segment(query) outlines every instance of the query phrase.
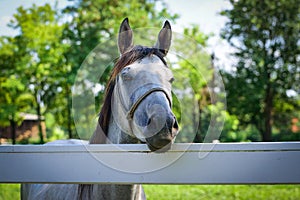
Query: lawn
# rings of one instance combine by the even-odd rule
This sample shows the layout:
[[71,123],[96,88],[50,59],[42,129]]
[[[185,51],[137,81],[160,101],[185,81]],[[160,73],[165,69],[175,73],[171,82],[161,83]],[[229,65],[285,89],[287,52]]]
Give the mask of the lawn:
[[16,200],[20,199],[20,194],[19,189],[20,191],[20,185],[18,184],[0,184],[0,200]]
[[[300,199],[300,185],[209,185],[211,186],[205,185],[144,185],[144,187],[148,200],[250,200],[296,200]],[[0,184],[0,200],[18,200],[20,197],[19,191],[20,185],[18,184]]]
[[296,185],[145,185],[144,188],[147,195],[147,200],[158,200],[156,199],[165,200],[296,200],[300,199],[300,186]]

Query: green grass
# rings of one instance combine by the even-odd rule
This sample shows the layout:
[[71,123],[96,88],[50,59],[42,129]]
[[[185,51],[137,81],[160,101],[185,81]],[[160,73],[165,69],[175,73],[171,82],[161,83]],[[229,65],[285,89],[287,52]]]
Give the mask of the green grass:
[[[144,185],[145,192],[148,200],[216,200],[296,200],[300,199],[300,185],[210,185],[212,186],[204,185]],[[0,184],[0,200],[16,200],[20,199],[20,194],[19,192],[20,188],[20,184]]]
[[144,187],[148,200],[158,200],[156,199],[165,200],[300,200],[300,186],[296,185],[209,185],[211,186],[205,185],[144,185]]
[[0,184],[0,200],[16,200],[20,199],[20,184]]

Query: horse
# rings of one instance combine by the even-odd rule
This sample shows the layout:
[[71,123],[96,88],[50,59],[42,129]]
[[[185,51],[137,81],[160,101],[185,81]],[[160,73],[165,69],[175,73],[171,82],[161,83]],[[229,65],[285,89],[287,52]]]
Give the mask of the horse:
[[[128,18],[125,18],[120,26],[118,37],[118,47],[120,55],[113,68],[105,90],[104,98],[104,102],[100,112],[97,125],[93,135],[89,140],[89,144],[118,144],[145,143],[152,152],[158,153],[162,153],[169,150],[178,132],[178,125],[177,120],[172,111],[172,101],[171,86],[174,79],[171,71],[167,65],[165,58],[169,50],[171,43],[172,32],[170,23],[166,21],[159,33],[156,44],[152,47],[137,45],[133,45],[133,32],[130,27]],[[133,200],[147,199],[141,185],[85,184],[22,184],[21,189],[21,200],[60,199],[66,200],[83,199],[112,199],[116,200],[120,199],[124,200],[128,199]],[[82,140],[65,140],[61,141],[55,141],[45,145],[62,144],[83,144]]]

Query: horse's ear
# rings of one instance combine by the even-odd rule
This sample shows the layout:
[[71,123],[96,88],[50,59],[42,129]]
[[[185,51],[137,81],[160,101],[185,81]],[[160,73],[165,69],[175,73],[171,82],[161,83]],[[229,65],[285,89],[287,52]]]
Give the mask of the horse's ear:
[[129,23],[128,18],[125,18],[121,24],[120,26],[118,38],[118,44],[119,52],[122,54],[131,47],[133,46],[133,33],[129,25]]
[[157,42],[156,43],[155,48],[159,49],[163,54],[165,56],[166,56],[169,50],[171,44],[172,34],[171,26],[169,22],[167,21],[166,20],[163,27],[159,33]]

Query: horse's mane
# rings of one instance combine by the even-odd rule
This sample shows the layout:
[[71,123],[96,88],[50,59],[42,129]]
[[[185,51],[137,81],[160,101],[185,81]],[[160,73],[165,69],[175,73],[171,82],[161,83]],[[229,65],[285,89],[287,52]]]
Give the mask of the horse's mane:
[[102,144],[106,143],[107,136],[110,117],[111,113],[111,99],[115,84],[115,80],[117,76],[123,68],[131,64],[148,56],[155,55],[159,57],[166,66],[166,62],[162,53],[159,49],[155,48],[151,48],[138,45],[139,46],[134,46],[121,55],[115,64],[112,71],[105,90],[104,101],[101,110],[99,114],[98,123],[96,130],[90,140],[90,144]]

